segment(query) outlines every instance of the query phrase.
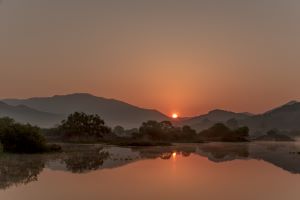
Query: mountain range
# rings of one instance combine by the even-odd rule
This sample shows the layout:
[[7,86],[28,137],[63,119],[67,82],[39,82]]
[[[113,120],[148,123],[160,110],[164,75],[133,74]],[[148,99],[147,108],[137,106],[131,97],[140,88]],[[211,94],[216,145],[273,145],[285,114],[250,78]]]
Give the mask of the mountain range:
[[216,109],[218,110],[213,110],[206,114],[189,118],[183,119],[181,120],[176,124],[181,125],[188,125],[195,129],[199,131],[200,130],[206,129],[210,127],[216,123],[221,122],[223,123],[228,121],[229,120],[234,119],[239,120],[243,120],[248,118],[253,115],[249,113],[237,113],[229,111],[222,110]]
[[21,104],[15,106],[6,104],[6,103],[0,101],[0,117],[8,117],[12,118],[18,122],[25,123],[29,123],[43,127],[50,127],[54,125],[64,118],[64,116],[63,115],[50,113],[37,110]]
[[[151,109],[140,108],[118,100],[99,97],[94,96],[90,94],[82,93],[74,93],[76,94],[64,95],[56,95],[52,97],[44,97],[24,99],[4,99],[3,102],[12,106],[24,105],[29,108],[42,112],[46,116],[56,116],[56,123],[58,123],[64,118],[68,115],[76,111],[81,112],[92,114],[97,114],[101,116],[110,126],[121,125],[127,128],[131,128],[140,126],[143,121],[151,120],[155,120],[159,121],[168,120],[169,118],[163,114],[158,111]],[[13,110],[13,108],[8,116],[12,117],[19,114],[19,110]],[[22,121],[27,121],[32,123],[31,119],[24,118]],[[0,114],[2,111],[0,108]]]
[[[118,100],[98,97],[85,93],[76,93],[67,95],[57,95],[50,97],[38,97],[26,99],[3,99],[0,103],[0,117],[9,116],[19,122],[25,123],[29,123],[43,127],[52,127],[57,124],[62,120],[67,117],[67,115],[76,111],[100,115],[107,123],[110,126],[120,125],[126,128],[132,128],[139,127],[142,122],[149,120],[163,121],[164,120],[171,120],[169,117],[158,111],[153,109],[147,109],[138,107]],[[271,129],[277,129],[287,131],[300,130],[300,102],[292,101],[288,103],[270,110],[264,113],[255,115],[248,113],[238,113],[222,110],[214,110],[202,115],[174,120],[175,125],[188,125],[197,130],[200,131],[209,127],[216,123],[221,122],[233,127],[244,126],[248,126],[252,134],[267,131]]]

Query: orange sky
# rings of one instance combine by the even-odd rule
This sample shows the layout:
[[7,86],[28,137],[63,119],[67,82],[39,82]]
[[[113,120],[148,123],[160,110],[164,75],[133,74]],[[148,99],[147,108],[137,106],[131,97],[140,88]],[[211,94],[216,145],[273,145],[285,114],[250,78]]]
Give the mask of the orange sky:
[[299,100],[300,70],[299,64],[300,36],[300,2],[270,0],[262,1],[207,1],[173,1],[165,0],[139,1],[129,0],[97,1],[64,0],[58,1],[36,0],[3,0],[0,4],[0,98],[17,97],[47,96],[77,92],[88,92],[98,96],[119,99],[138,106],[157,109],[169,115],[173,112],[186,116],[204,113],[212,109],[218,108],[236,111],[261,112],[290,100]]

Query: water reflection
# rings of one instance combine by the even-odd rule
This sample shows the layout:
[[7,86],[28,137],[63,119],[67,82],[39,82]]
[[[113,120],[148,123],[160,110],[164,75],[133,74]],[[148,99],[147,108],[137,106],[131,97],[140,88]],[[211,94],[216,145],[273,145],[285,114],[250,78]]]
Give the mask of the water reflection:
[[282,142],[282,143],[276,142],[262,143],[258,143],[236,144],[220,143],[216,143],[204,144],[197,147],[197,152],[199,155],[207,157],[210,160],[216,162],[221,162],[234,160],[239,159],[253,159],[262,160],[272,164],[291,173],[295,173],[300,174],[300,145],[297,143]]
[[37,181],[38,178],[38,174],[42,171],[45,166],[45,163],[40,156],[29,157],[24,155],[7,155],[0,157],[0,189],[5,189],[11,186],[16,186],[19,184],[26,184],[33,181]]
[[233,160],[238,159],[245,159],[249,157],[250,156],[249,152],[249,148],[250,148],[248,144],[236,144],[216,143],[212,143],[210,144],[204,144],[200,146],[198,146],[197,151],[197,153],[208,158],[210,160],[216,162],[220,162]]
[[207,144],[183,144],[166,147],[123,148],[119,147],[95,145],[64,145],[65,153],[45,155],[4,155],[0,156],[0,189],[4,189],[21,184],[26,184],[30,182],[38,180],[38,175],[46,168],[52,170],[64,171],[74,173],[86,173],[95,170],[110,168],[120,167],[124,165],[144,159],[161,159],[165,160],[174,159],[178,157],[188,157],[192,154],[207,158],[211,161],[216,162],[221,162],[230,161],[238,159],[256,159],[265,161],[292,173],[300,173],[300,146],[296,143],[248,143],[238,144],[211,143]]
[[63,157],[63,162],[66,166],[66,170],[70,171],[74,173],[81,173],[99,169],[103,164],[105,160],[109,158],[109,153],[101,148],[96,148],[89,151],[79,152],[77,152],[69,154],[64,158]]

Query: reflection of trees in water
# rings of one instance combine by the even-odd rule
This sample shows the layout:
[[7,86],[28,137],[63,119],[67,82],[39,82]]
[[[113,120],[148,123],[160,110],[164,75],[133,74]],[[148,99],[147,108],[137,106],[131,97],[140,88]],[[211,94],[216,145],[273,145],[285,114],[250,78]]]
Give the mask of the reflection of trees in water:
[[254,143],[249,146],[251,146],[250,150],[251,158],[263,160],[274,165],[292,173],[299,174],[300,174],[300,155],[296,153],[300,151],[300,147],[297,143],[291,142],[266,142],[264,143]]
[[160,158],[166,160],[171,158],[173,153],[176,152],[176,155],[183,155],[181,156],[186,157],[190,156],[190,154],[195,152],[196,148],[196,146],[189,145],[187,146],[179,146],[181,145],[177,146],[159,147],[137,148],[133,148],[133,151],[138,151],[141,157],[142,158],[149,159],[153,159]]
[[197,153],[208,158],[208,159],[212,161],[217,162],[229,161],[237,159],[245,159],[247,158],[259,160],[263,160],[274,165],[292,173],[300,174],[300,155],[291,152],[300,152],[300,147],[296,145],[296,143],[288,143],[273,142],[275,143],[268,142],[263,143],[254,143],[234,144],[230,143],[228,144],[224,143],[220,143],[204,144],[198,146]]
[[99,169],[103,164],[104,160],[109,158],[109,153],[102,150],[102,148],[91,148],[87,146],[79,149],[77,148],[71,151],[68,149],[69,152],[62,154],[55,154],[33,155],[17,155],[9,154],[0,156],[0,189],[4,189],[22,184],[27,184],[33,181],[38,181],[38,176],[42,171],[45,166],[45,163],[50,161],[57,160],[61,160],[66,166],[67,170],[76,173],[80,173]]
[[206,157],[214,161],[217,161],[232,160],[240,158],[245,158],[249,157],[249,154],[248,145],[242,144],[204,144],[198,146],[199,154]]
[[131,162],[142,159],[171,159],[174,152],[183,157],[187,157],[194,153],[206,157],[215,162],[230,161],[230,160],[250,158],[264,160],[293,173],[300,173],[300,155],[296,153],[300,151],[300,146],[289,144],[284,144],[246,143],[242,144],[210,143],[211,144],[183,145],[177,145],[165,147],[148,147],[124,148],[116,147],[102,148],[101,146],[85,145],[72,145],[65,147],[65,153],[59,154],[29,155],[6,155],[0,156],[0,189],[5,189],[15,185],[26,184],[32,181],[37,181],[39,173],[42,171],[46,163],[48,164],[52,162],[56,164],[58,160],[61,162],[57,165],[62,168],[57,168],[54,170],[67,170],[73,173],[82,173],[102,168],[105,161],[111,160],[105,167],[119,167]]
[[80,152],[75,152],[67,155],[67,157],[63,159],[63,161],[66,165],[67,170],[72,172],[75,173],[81,173],[99,169],[103,164],[105,160],[109,158],[109,153],[105,151],[103,151],[103,148],[99,148],[95,149],[92,149],[88,151]]
[[172,154],[172,152],[168,152],[166,153],[162,153],[160,156],[160,158],[166,160],[171,158]]
[[12,186],[22,184],[26,184],[33,181],[37,181],[38,177],[38,175],[43,169],[45,165],[43,160],[42,160],[40,156],[34,156],[30,157],[25,155],[8,155],[0,157],[0,189],[5,189]]

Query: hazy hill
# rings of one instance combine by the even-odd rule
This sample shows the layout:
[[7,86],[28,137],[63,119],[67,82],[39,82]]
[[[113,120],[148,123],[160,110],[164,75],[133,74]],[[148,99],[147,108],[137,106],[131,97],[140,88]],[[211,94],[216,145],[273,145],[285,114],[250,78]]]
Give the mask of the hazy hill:
[[[140,108],[118,100],[99,97],[83,93],[64,95],[57,96],[25,99],[5,99],[0,105],[0,116],[8,116],[13,118],[20,122],[29,122],[43,127],[47,127],[55,125],[69,114],[75,111],[98,114],[111,126],[117,125],[121,125],[127,128],[139,127],[143,121],[152,120],[162,121],[163,120],[170,120],[167,116],[155,110]],[[292,101],[288,103],[270,110],[262,114],[254,115],[247,113],[238,113],[221,110],[214,110],[204,115],[194,117],[177,119],[176,125],[188,125],[199,131],[210,127],[218,122],[222,122],[228,125],[228,120],[236,119],[232,121],[238,126],[249,126],[251,134],[264,133],[271,129],[277,129],[287,131],[300,130],[300,103],[296,101]]]
[[180,124],[188,125],[197,130],[202,130],[210,127],[216,123],[220,122],[225,123],[229,120],[231,119],[242,120],[250,117],[252,115],[248,113],[237,113],[228,111],[220,110],[213,110],[206,114],[186,119],[187,120],[181,120]]
[[0,117],[10,117],[14,119],[18,122],[25,123],[30,123],[34,125],[38,125],[44,127],[50,127],[59,122],[63,119],[63,115],[54,114],[46,112],[39,111],[28,107],[24,105],[22,105],[12,106],[0,101]]
[[256,131],[263,132],[267,131],[271,129],[276,129],[289,131],[294,130],[300,130],[300,103],[295,101],[293,101],[288,103],[271,110],[265,113],[258,115],[253,116],[247,119],[241,121],[242,124],[249,126],[252,131]]
[[221,110],[213,110],[207,114],[182,120],[177,124],[184,125],[188,125],[195,129],[199,131],[210,127],[214,124],[218,122],[224,123],[228,125],[228,120],[235,119],[237,126],[248,126],[250,129],[250,135],[259,135],[264,134],[268,131],[272,129],[277,129],[281,131],[300,131],[300,102],[292,101],[288,103],[261,114],[255,115],[248,113],[237,113]]
[[46,97],[25,99],[7,99],[3,101],[11,105],[19,105],[21,104],[44,112],[48,112],[65,115],[66,116],[71,113],[75,111],[80,111],[88,113],[99,114],[110,126],[119,125],[129,128],[136,127],[140,126],[143,121],[151,120],[155,120],[159,121],[168,119],[168,117],[161,113],[155,110],[140,108],[118,100],[99,97],[94,96],[90,94],[82,93],[75,93],[77,94],[63,95],[50,97]]

